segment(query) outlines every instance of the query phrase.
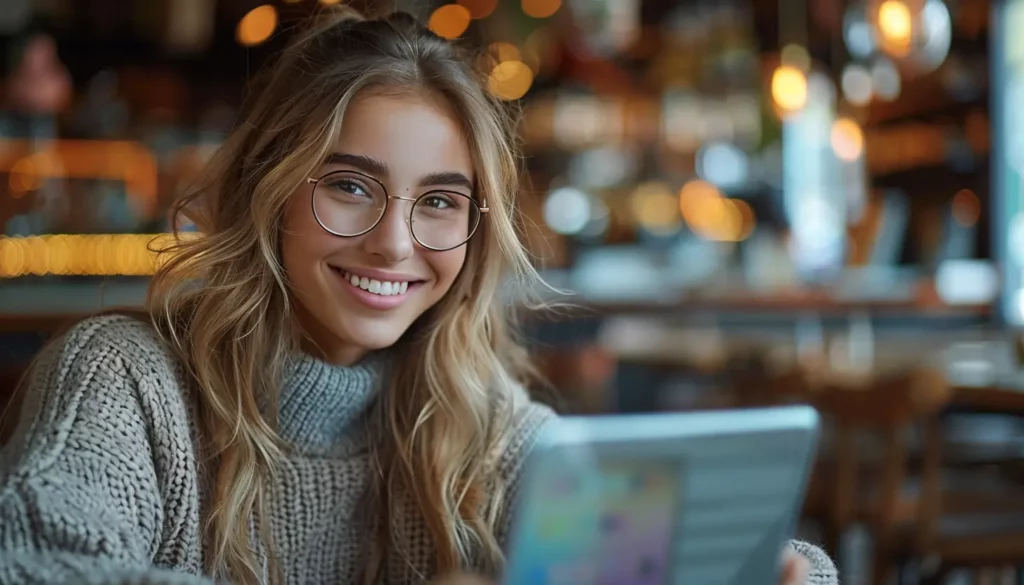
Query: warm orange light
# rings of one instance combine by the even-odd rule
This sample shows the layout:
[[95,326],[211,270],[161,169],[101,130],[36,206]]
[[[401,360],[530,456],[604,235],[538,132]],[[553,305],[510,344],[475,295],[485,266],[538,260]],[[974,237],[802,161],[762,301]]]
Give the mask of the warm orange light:
[[879,5],[878,14],[878,27],[885,44],[890,50],[899,54],[905,54],[910,45],[913,25],[911,11],[904,0],[886,0]]
[[490,44],[488,48],[490,53],[496,58],[498,62],[511,61],[522,61],[522,54],[518,47],[511,43],[507,42],[499,41]]
[[[12,237],[0,236],[0,278],[11,278],[29,275],[128,275],[147,276],[153,274],[161,259],[160,255],[150,250],[159,250],[174,242],[174,234],[132,234],[104,235],[51,235],[24,237]],[[193,233],[181,234],[182,238],[198,237]]]
[[864,145],[864,137],[860,126],[853,120],[849,118],[840,118],[834,121],[830,133],[830,142],[834,152],[839,159],[848,162],[856,161],[863,153]]
[[561,0],[522,0],[522,9],[525,14],[534,18],[546,18],[551,16],[557,12],[561,6]]
[[952,210],[955,221],[965,227],[970,227],[976,224],[980,218],[981,214],[981,205],[979,197],[969,189],[963,189],[955,193],[952,204]]
[[[498,41],[488,45],[487,50],[480,54],[478,65],[481,71],[490,71],[498,64],[507,61],[525,61],[523,54],[517,46],[511,43],[502,41]],[[531,64],[531,70],[536,70],[534,69]]]
[[455,39],[462,35],[467,29],[470,23],[471,17],[470,11],[464,6],[457,4],[450,4],[439,7],[430,16],[427,27],[437,35],[447,39]]
[[498,63],[491,71],[488,83],[490,91],[501,99],[506,100],[515,100],[524,96],[532,85],[533,79],[533,72],[526,64],[520,61],[513,60]]
[[327,6],[331,6],[339,4],[341,0],[319,0],[320,4]]
[[24,140],[0,140],[0,172],[7,171],[10,175],[8,179],[12,196],[17,197],[24,195],[26,191],[40,188],[44,178],[79,178],[123,181],[131,198],[141,214],[150,217],[157,211],[157,164],[151,152],[143,144],[126,141],[56,140],[40,143],[34,143]]
[[748,238],[756,228],[756,215],[751,207],[746,201],[739,199],[730,199],[729,201],[739,213],[741,219],[739,231],[737,235],[736,241],[742,241]]
[[497,8],[498,0],[457,0],[458,4],[466,8],[470,13],[472,19],[480,19],[489,16]]
[[629,202],[631,211],[637,223],[650,232],[660,234],[670,234],[679,230],[679,217],[676,200],[668,186],[657,181],[639,184],[630,197]]
[[782,65],[774,71],[771,82],[771,92],[774,100],[780,109],[787,111],[794,111],[803,108],[806,103],[808,92],[807,79],[804,72],[791,65]]
[[701,237],[709,240],[727,242],[737,242],[746,239],[753,231],[756,225],[756,217],[749,205],[742,200],[725,198],[714,185],[702,180],[695,180],[684,185],[679,194],[679,208],[685,222],[692,232]]
[[48,174],[51,166],[50,161],[46,153],[38,153],[17,160],[11,167],[9,171],[9,184],[11,195],[15,198],[19,198],[27,192],[40,189],[43,184],[43,177]]
[[277,26],[278,20],[277,9],[272,5],[267,4],[254,8],[240,20],[236,29],[236,39],[242,46],[253,46],[265,42],[273,33]]

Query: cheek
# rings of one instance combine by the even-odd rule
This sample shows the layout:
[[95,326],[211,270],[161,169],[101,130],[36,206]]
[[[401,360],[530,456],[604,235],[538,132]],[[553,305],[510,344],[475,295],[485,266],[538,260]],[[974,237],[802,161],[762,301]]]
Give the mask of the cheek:
[[332,240],[318,225],[307,208],[303,205],[304,199],[294,197],[285,214],[282,237],[282,262],[290,280],[298,285],[307,281],[318,262],[328,254]]
[[467,255],[465,246],[457,249],[444,252],[438,252],[432,253],[429,262],[438,280],[439,285],[445,293],[452,285],[458,277],[464,266]]

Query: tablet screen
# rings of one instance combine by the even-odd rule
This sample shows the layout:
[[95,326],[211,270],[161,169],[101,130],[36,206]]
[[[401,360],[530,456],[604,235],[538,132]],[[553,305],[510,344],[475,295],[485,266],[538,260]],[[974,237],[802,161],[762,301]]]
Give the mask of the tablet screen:
[[673,531],[678,507],[680,471],[676,462],[634,464],[620,461],[603,463],[597,472],[585,477],[576,470],[559,475],[553,474],[542,480],[541,492],[527,522],[528,538],[522,539],[526,575],[510,575],[511,581],[553,585],[662,585],[669,582]]

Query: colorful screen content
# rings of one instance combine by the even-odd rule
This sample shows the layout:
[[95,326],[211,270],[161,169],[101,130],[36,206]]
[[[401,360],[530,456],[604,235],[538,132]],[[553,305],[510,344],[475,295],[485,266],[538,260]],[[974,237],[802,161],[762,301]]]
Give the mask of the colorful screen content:
[[523,513],[518,555],[505,580],[510,585],[665,585],[671,576],[671,559],[679,470],[677,465],[642,466],[619,464],[602,466],[592,477],[581,477],[568,474],[541,480],[542,486]]

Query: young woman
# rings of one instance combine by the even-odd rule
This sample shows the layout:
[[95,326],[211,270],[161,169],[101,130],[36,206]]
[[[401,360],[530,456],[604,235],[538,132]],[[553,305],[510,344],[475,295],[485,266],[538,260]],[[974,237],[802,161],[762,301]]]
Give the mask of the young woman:
[[[523,352],[510,335],[498,292],[507,282],[537,277],[516,237],[513,198],[518,187],[512,122],[456,48],[400,14],[373,21],[340,12],[297,38],[264,80],[240,125],[212,162],[208,179],[176,209],[197,224],[204,237],[181,241],[153,280],[146,318],[110,315],[87,319],[44,351],[28,380],[19,425],[0,462],[0,583],[186,583],[211,578],[236,583],[410,583],[460,571],[497,575],[521,464],[540,427],[555,415],[529,400],[518,382],[529,372]],[[835,583],[834,567],[819,550],[796,543],[786,565],[798,582]]]

